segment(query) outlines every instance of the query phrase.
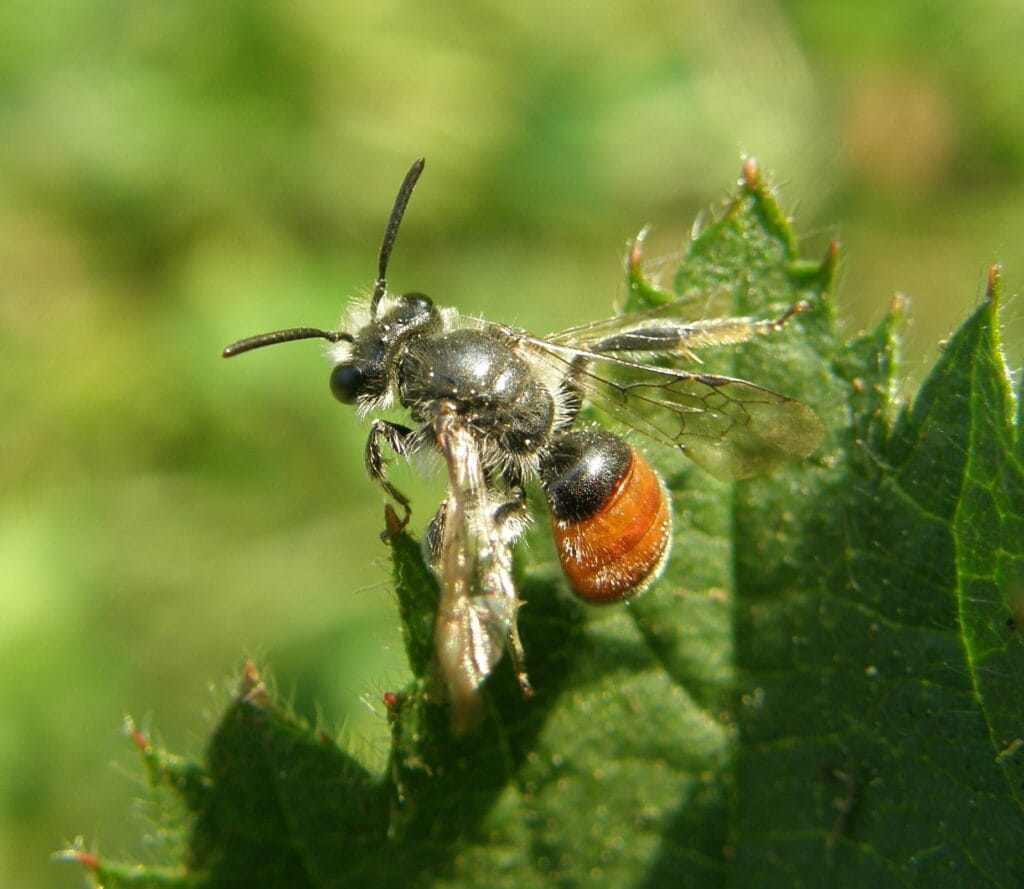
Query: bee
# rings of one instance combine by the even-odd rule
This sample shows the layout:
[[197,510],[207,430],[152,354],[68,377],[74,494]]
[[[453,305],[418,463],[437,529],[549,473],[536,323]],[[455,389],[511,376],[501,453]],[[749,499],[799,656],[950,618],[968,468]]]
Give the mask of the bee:
[[[313,338],[326,340],[332,365],[330,388],[335,397],[363,417],[397,405],[409,412],[410,425],[373,418],[365,450],[366,473],[404,513],[392,523],[391,534],[403,529],[411,517],[411,501],[388,480],[386,452],[406,458],[425,451],[439,453],[447,470],[448,493],[423,536],[427,558],[440,583],[440,603],[435,625],[436,663],[452,709],[453,728],[458,734],[473,726],[480,716],[480,688],[507,651],[524,695],[532,694],[517,624],[519,601],[512,571],[512,550],[529,523],[526,487],[538,481],[549,508],[557,551],[570,588],[588,603],[622,602],[646,590],[662,570],[670,550],[672,515],[666,485],[642,453],[622,437],[581,419],[581,408],[589,402],[653,440],[675,448],[719,479],[746,479],[812,453],[823,437],[823,426],[813,411],[798,401],[741,379],[654,365],[649,360],[674,356],[696,361],[700,348],[740,343],[774,332],[809,305],[799,302],[777,319],[687,318],[694,313],[694,300],[676,299],[650,309],[570,328],[543,338],[509,326],[460,316],[455,309],[439,307],[423,293],[391,294],[387,287],[388,262],[409,200],[425,164],[419,158],[405,176],[391,212],[378,256],[378,273],[370,298],[349,308],[340,330],[295,327],[242,339],[223,350],[225,358],[278,343]],[[641,237],[636,241],[632,260],[638,268]]]

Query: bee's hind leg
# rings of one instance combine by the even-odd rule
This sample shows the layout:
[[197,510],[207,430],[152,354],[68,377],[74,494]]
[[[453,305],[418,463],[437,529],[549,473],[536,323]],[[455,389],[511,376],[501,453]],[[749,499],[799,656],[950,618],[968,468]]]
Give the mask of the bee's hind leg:
[[[519,485],[515,485],[507,491],[511,498],[497,504],[493,510],[494,522],[501,535],[503,545],[511,549],[525,531],[530,520],[530,516],[524,488]],[[529,697],[534,694],[526,671],[524,649],[519,633],[517,620],[514,616],[508,627],[507,648],[523,697]],[[517,598],[513,614],[518,613],[518,608],[524,604],[522,600]]]
[[[514,485],[507,490],[508,499],[500,499],[505,495],[497,495],[490,507],[491,518],[500,538],[496,545],[509,551],[524,532],[530,520],[525,491],[521,486]],[[526,672],[524,651],[518,630],[516,615],[522,602],[517,598],[510,608],[511,616],[506,624],[507,636],[507,648],[517,680],[525,698],[534,694]],[[423,545],[426,560],[434,572],[440,576],[443,557],[443,541],[448,502],[446,498],[441,504],[437,512],[427,527]]]
[[[517,486],[509,491],[510,499],[496,503],[491,511],[495,527],[499,530],[504,545],[509,547],[513,546],[525,530],[530,518],[525,491]],[[448,502],[447,497],[441,504],[426,528],[423,546],[427,564],[439,575],[442,556],[442,545]]]

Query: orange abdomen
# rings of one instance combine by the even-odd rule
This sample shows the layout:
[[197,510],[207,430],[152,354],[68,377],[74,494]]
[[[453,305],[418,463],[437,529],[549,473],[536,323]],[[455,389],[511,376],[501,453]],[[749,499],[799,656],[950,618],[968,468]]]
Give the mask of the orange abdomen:
[[557,520],[553,522],[555,540],[563,568],[574,591],[582,598],[593,603],[615,602],[641,592],[653,581],[666,560],[671,536],[671,512],[666,491],[658,475],[645,458],[633,449],[632,459],[618,484],[598,510],[590,516],[576,520]]

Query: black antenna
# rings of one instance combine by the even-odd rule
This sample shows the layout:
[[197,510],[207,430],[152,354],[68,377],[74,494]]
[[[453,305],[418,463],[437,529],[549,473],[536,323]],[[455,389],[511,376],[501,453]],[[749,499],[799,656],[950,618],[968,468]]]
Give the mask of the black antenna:
[[326,331],[314,328],[294,328],[257,335],[240,340],[230,345],[223,350],[222,357],[228,358],[255,349],[284,342],[304,339],[319,338],[334,342],[344,341],[353,342],[354,338],[351,334],[334,331]]
[[[425,158],[420,158],[413,163],[401,185],[391,212],[379,253],[378,274],[371,301],[371,318],[376,318],[378,304],[386,291],[386,271],[392,249],[409,200],[425,164]],[[227,358],[262,347],[296,340],[319,338],[334,343],[342,341],[354,342],[354,337],[347,333],[305,327],[276,331],[246,338],[231,344],[223,350],[222,356]]]
[[414,162],[402,182],[389,218],[379,253],[378,271],[370,306],[371,318],[376,318],[378,305],[386,290],[386,272],[389,259],[400,225],[413,190],[425,166],[425,159],[421,157]]

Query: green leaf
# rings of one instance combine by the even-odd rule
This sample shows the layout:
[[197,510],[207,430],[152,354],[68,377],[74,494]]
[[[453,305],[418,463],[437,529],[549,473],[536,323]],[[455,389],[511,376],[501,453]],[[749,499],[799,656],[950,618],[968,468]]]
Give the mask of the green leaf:
[[[1021,554],[1020,518],[1024,509],[1008,376],[997,343],[998,287],[952,339],[912,407],[889,429],[893,319],[838,353],[835,370],[850,386],[851,415],[836,464],[814,482],[813,503],[798,516],[802,542],[790,584],[743,582],[766,574],[755,542],[739,550],[737,648],[742,679],[737,706],[741,743],[737,746],[733,850],[736,873],[762,873],[758,886],[826,885],[840,873],[858,884],[901,885],[1016,886],[1024,872],[1024,821],[1021,817],[1022,755],[1015,742],[1021,734],[1023,645],[1009,621]],[[772,519],[755,498],[746,498],[741,511],[750,526]]]
[[[877,329],[841,346],[828,296],[836,264],[836,247],[818,264],[800,258],[792,229],[751,161],[737,192],[693,240],[673,283],[674,295],[727,293],[735,313],[773,319],[801,300],[811,306],[770,337],[707,355],[706,369],[752,380],[812,405],[829,428],[828,440],[811,459],[770,476],[727,486],[666,450],[646,449],[670,487],[675,525],[671,563],[656,586],[632,605],[587,609],[566,597],[547,527],[539,520],[516,557],[523,606],[520,625],[535,697],[524,701],[507,662],[487,681],[485,721],[479,731],[454,739],[432,666],[432,626],[438,591],[414,540],[402,533],[392,538],[395,579],[413,682],[386,698],[393,743],[386,773],[372,776],[329,740],[278,708],[252,670],[210,741],[205,764],[188,766],[146,747],[152,783],[178,795],[190,815],[185,854],[167,870],[124,868],[72,849],[105,886],[439,886],[632,886],[1019,885],[1024,868],[1024,668],[1024,481],[1019,424],[998,339],[998,277],[986,301],[951,340],[911,409],[900,413],[893,399],[900,302]],[[639,308],[669,298],[643,278],[638,245],[630,261],[631,304]]]

